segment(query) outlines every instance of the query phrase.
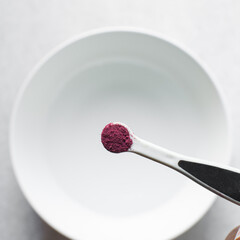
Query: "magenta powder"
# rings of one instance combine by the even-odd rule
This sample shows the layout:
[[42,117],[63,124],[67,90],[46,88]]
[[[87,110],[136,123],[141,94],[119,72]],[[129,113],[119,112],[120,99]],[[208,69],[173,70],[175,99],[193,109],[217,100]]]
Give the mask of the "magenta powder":
[[107,125],[106,125],[102,132],[101,137],[101,139],[102,143],[107,150],[114,153],[126,152],[130,148],[132,144],[132,140],[130,137],[130,136],[129,132],[127,128],[120,124],[117,124],[111,123]]

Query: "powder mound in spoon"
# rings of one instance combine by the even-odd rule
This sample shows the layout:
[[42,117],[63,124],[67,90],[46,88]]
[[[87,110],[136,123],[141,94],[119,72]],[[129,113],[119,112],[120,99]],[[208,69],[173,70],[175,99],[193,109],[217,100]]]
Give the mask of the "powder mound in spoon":
[[130,136],[130,134],[127,128],[120,124],[114,123],[108,123],[110,124],[106,125],[102,132],[101,137],[101,139],[102,143],[107,150],[114,153],[126,152],[131,146],[133,142]]

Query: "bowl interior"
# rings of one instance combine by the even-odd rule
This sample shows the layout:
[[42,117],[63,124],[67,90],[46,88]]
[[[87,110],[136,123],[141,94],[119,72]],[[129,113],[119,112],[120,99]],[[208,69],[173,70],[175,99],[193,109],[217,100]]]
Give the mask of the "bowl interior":
[[12,124],[11,147],[14,168],[20,184],[27,198],[34,208],[48,223],[67,236],[76,239],[106,240],[121,239],[171,239],[183,232],[199,220],[213,202],[214,195],[174,171],[154,162],[129,153],[111,154],[104,149],[100,140],[101,129],[108,123],[114,121],[126,123],[138,136],[175,151],[192,156],[220,162],[228,162],[228,131],[226,118],[220,97],[210,78],[197,62],[179,48],[164,40],[147,34],[125,31],[110,31],[87,36],[72,42],[54,54],[37,69],[26,86],[18,103]]

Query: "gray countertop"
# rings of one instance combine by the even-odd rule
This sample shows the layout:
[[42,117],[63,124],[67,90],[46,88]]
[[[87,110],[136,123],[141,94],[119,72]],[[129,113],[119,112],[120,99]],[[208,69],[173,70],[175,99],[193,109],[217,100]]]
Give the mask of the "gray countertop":
[[[240,60],[240,0],[203,0],[199,1],[185,0],[178,1],[152,0],[56,0],[10,0],[6,1],[0,0],[0,192],[0,240],[7,240],[63,240],[67,240],[44,223],[35,213],[24,198],[18,186],[12,170],[9,153],[8,138],[8,132],[10,115],[17,91],[28,73],[41,57],[58,44],[67,39],[86,30],[107,26],[130,26],[148,28],[159,32],[175,40],[192,51],[212,70],[225,94],[231,114],[233,125],[233,152],[231,165],[240,168]],[[189,231],[176,240],[200,240],[223,239],[231,229],[240,223],[240,208],[222,199],[218,198],[209,212]]]

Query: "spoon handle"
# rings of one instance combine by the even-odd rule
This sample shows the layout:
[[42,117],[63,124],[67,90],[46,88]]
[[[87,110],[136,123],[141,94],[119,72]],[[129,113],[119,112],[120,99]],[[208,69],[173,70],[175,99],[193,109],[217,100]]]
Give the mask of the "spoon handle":
[[134,136],[134,143],[129,151],[133,152],[174,169],[216,194],[240,206],[240,170],[224,165],[214,162],[206,161],[185,156],[174,152],[153,144],[144,140]]
[[211,163],[207,164],[200,163],[183,160],[178,161],[178,166],[187,172],[189,177],[201,185],[207,188],[213,192],[230,201],[240,205],[240,175],[238,170],[231,170],[212,165]]

